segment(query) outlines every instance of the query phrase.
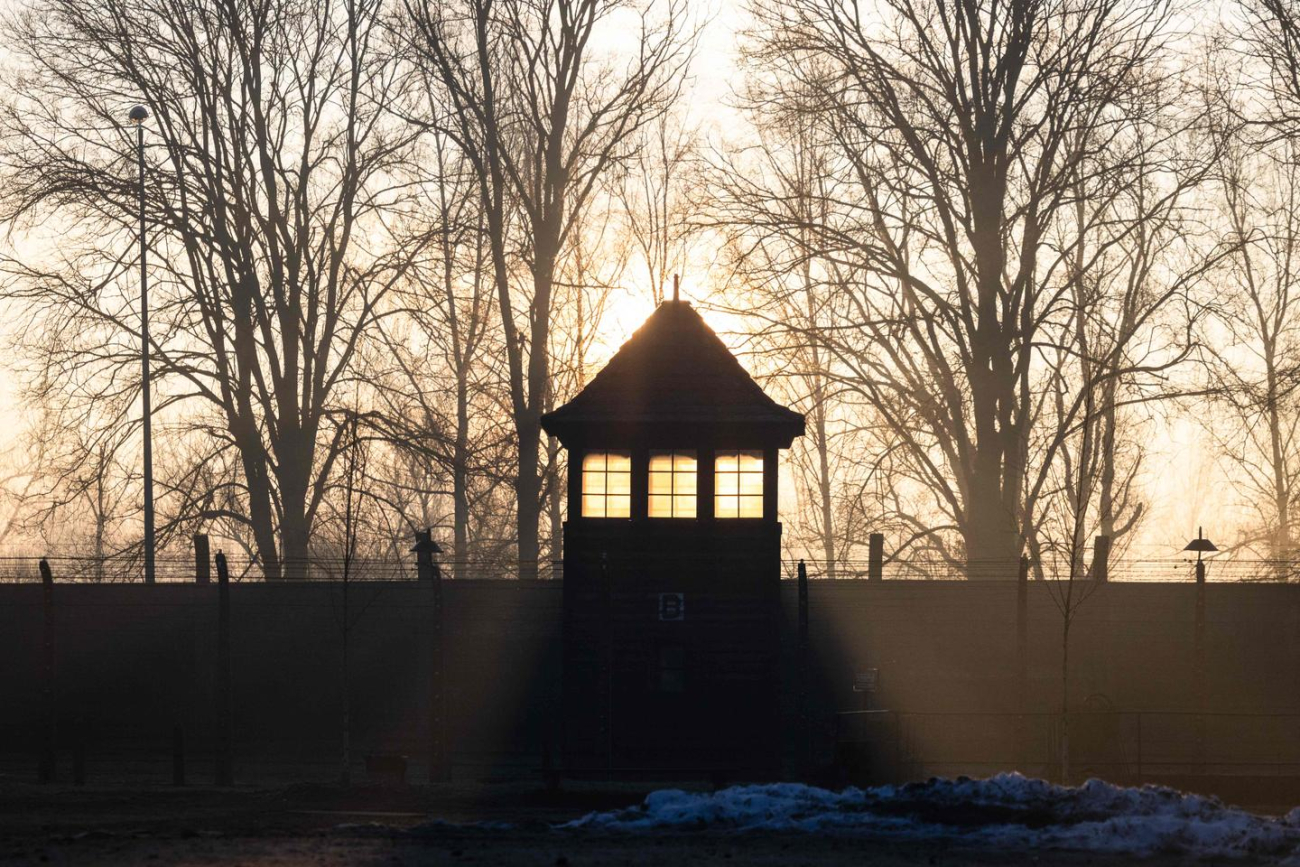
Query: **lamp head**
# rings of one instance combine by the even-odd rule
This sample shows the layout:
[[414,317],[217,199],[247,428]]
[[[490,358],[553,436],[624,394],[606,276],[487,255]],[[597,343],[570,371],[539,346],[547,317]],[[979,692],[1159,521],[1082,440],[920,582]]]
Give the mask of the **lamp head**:
[[1188,543],[1183,550],[1186,551],[1209,552],[1217,552],[1219,549],[1209,539],[1198,538]]
[[149,112],[145,105],[140,104],[133,107],[129,113],[129,119],[134,123],[138,125],[143,123],[149,116]]
[[1198,528],[1198,537],[1187,544],[1183,551],[1209,552],[1217,552],[1219,549],[1209,539],[1204,537],[1202,528]]

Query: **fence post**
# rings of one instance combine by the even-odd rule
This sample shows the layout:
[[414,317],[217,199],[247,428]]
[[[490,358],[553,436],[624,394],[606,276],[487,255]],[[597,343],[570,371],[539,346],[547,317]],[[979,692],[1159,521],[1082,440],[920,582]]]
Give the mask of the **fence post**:
[[1106,535],[1097,535],[1094,540],[1094,547],[1092,567],[1093,578],[1097,581],[1103,583],[1108,582],[1109,572],[1109,557],[1111,546],[1111,538]]
[[209,538],[207,534],[194,534],[193,539],[195,562],[195,583],[201,585],[206,585],[210,583],[211,573],[211,567]]
[[878,581],[883,579],[883,560],[884,538],[883,534],[873,532],[869,537],[868,566],[868,580]]
[[223,553],[219,551],[215,557],[218,579],[218,613],[216,699],[216,747],[215,780],[217,786],[230,786],[233,781],[232,754],[233,750],[232,727],[231,662],[229,577],[228,564]]
[[428,777],[431,782],[448,781],[450,774],[445,729],[444,664],[444,647],[443,642],[444,624],[441,573],[432,556],[442,550],[432,540],[431,529],[415,532],[416,543],[411,549],[417,556],[417,576],[429,609],[426,628],[428,646],[429,732],[429,760]]
[[39,561],[39,569],[42,580],[43,635],[41,674],[42,690],[42,731],[39,767],[39,780],[43,783],[50,783],[54,780],[55,766],[56,714],[55,699],[55,616],[52,572],[47,560],[43,558]]
[[802,761],[801,776],[807,775],[812,765],[812,736],[808,703],[809,635],[809,612],[808,579],[805,562],[801,559],[798,563],[797,572],[798,607],[797,624],[797,655],[798,707],[800,730],[802,737]]
[[1019,560],[1017,583],[1016,640],[1016,704],[1019,717],[1018,723],[1021,773],[1029,774],[1029,756],[1028,707],[1029,702],[1028,689],[1028,581],[1030,560],[1023,554]]

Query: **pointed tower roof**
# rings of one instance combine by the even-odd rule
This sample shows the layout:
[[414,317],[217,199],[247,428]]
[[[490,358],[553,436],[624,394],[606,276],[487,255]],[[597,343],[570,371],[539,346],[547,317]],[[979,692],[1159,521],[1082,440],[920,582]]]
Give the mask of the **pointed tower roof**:
[[542,418],[543,428],[566,444],[589,435],[601,436],[614,431],[629,433],[639,430],[709,432],[731,439],[771,441],[777,447],[788,447],[793,438],[804,433],[804,415],[777,404],[757,384],[687,301],[664,301],[576,398]]

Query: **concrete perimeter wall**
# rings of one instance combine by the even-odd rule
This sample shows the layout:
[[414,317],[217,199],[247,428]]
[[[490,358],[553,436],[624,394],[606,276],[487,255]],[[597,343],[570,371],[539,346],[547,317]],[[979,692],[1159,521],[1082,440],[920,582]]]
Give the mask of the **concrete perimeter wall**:
[[[881,708],[912,715],[894,750],[918,757],[910,775],[957,768],[974,772],[1023,766],[1024,728],[987,742],[970,741],[973,731],[1023,709],[1049,716],[1061,708],[1062,617],[1047,585],[1026,587],[1025,704],[1021,705],[1018,587],[1015,583],[813,581],[809,591],[811,653],[802,662],[797,652],[795,582],[783,581],[782,694],[791,764],[803,748],[819,763],[833,744],[837,711]],[[172,731],[183,728],[190,780],[211,780],[214,730],[217,591],[215,585],[54,585],[58,777],[66,781],[73,742],[86,744],[87,774],[170,779]],[[553,742],[560,689],[561,583],[455,580],[443,582],[447,740],[457,777],[536,777]],[[340,584],[232,584],[231,623],[236,780],[337,778],[341,753],[344,606]],[[1222,725],[1209,750],[1242,768],[1253,762],[1299,771],[1300,693],[1300,585],[1210,584],[1204,588],[1204,692],[1207,710],[1233,715],[1298,715]],[[1196,711],[1196,588],[1193,584],[1115,583],[1091,592],[1072,626],[1070,689],[1073,710],[1151,713],[1144,724],[1189,731],[1177,714]],[[350,706],[353,760],[376,753],[408,754],[420,779],[429,743],[429,600],[426,588],[415,582],[351,583],[347,603]],[[0,773],[34,778],[42,725],[43,590],[39,584],[0,585]],[[853,691],[855,675],[872,668],[879,674],[875,694]],[[1131,734],[1120,733],[1112,745],[1131,765]]]

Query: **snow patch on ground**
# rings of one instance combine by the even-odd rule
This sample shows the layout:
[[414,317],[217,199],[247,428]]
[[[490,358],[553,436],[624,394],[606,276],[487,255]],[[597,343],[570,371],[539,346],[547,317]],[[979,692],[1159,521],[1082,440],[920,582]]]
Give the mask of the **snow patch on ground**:
[[1200,857],[1276,856],[1300,865],[1300,808],[1278,820],[1226,806],[1217,799],[1155,786],[1128,789],[1093,779],[1073,789],[1013,774],[1003,774],[987,779],[937,779],[924,783],[836,791],[789,783],[737,786],[711,793],[665,790],[652,793],[639,806],[617,811],[592,813],[564,825],[562,829],[631,832],[680,831],[769,831],[829,833],[886,839],[946,842],[976,847],[1028,849],[1047,848],[1142,856],[1166,853]]

